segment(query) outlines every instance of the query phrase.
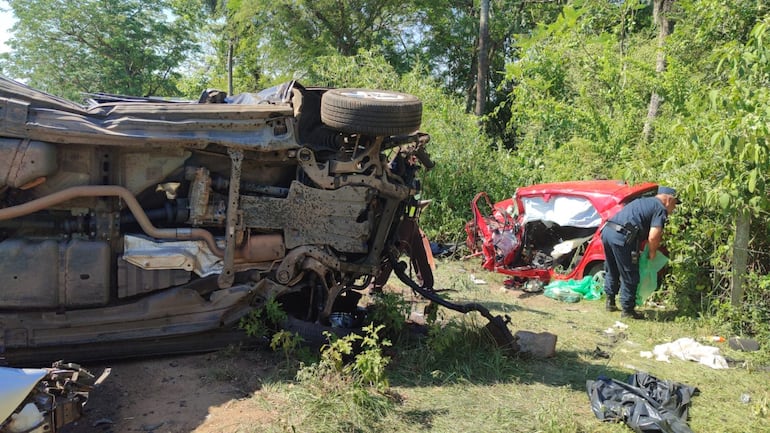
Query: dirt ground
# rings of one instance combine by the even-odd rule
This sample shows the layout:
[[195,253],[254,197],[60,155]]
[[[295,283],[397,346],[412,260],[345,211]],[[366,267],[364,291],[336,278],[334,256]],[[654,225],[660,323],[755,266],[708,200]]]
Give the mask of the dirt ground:
[[84,365],[90,372],[99,373],[105,368],[110,368],[111,372],[104,383],[91,393],[85,409],[85,416],[76,423],[67,427],[64,433],[113,433],[136,432],[159,433],[183,433],[234,432],[245,426],[257,427],[273,420],[274,414],[255,406],[251,396],[260,390],[260,378],[268,376],[275,361],[271,353],[257,350],[237,354],[215,353],[114,362],[102,365]]
[[[75,424],[67,427],[63,433],[127,433],[131,432],[160,433],[233,433],[243,431],[260,431],[260,425],[267,425],[278,420],[279,414],[269,410],[270,403],[260,405],[254,401],[269,402],[269,394],[261,390],[263,381],[275,376],[275,366],[281,362],[280,356],[266,348],[260,350],[226,351],[194,355],[141,359],[82,366],[97,375],[105,368],[110,368],[111,372],[103,384],[91,393],[85,409],[85,416]],[[532,308],[537,308],[551,301],[541,296],[510,290],[511,295]],[[255,399],[255,395],[264,397]]]

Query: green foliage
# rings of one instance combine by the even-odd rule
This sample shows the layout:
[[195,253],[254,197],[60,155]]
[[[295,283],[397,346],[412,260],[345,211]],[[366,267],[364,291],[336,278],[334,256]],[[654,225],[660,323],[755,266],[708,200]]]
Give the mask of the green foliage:
[[281,330],[273,334],[270,345],[272,350],[277,351],[280,349],[283,353],[287,364],[290,362],[290,358],[295,355],[303,342],[302,337],[298,334],[283,330]]
[[672,252],[668,255],[670,259],[663,292],[658,294],[678,307],[681,313],[687,315],[695,315],[707,307],[709,297],[717,293],[724,293],[727,288],[728,250],[727,246],[730,238],[730,231],[725,218],[721,218],[722,225],[716,224],[715,220],[709,218],[702,207],[702,201],[694,198],[675,212],[667,225],[666,246]]
[[269,340],[269,345],[272,350],[282,352],[287,366],[291,365],[293,360],[306,361],[314,358],[309,346],[304,345],[304,339],[297,333],[293,333],[280,327],[289,318],[280,303],[273,299],[268,299],[262,306],[254,309],[240,320],[239,327],[245,331],[248,336]]
[[[388,380],[385,374],[385,369],[390,359],[382,355],[382,347],[391,345],[390,341],[381,339],[378,334],[385,326],[370,324],[363,328],[363,336],[356,334],[352,334],[339,338],[330,333],[326,333],[329,342],[321,348],[321,359],[319,363],[324,370],[329,370],[335,373],[344,375],[352,379],[352,382],[359,386],[368,386],[373,387],[380,391],[384,391],[388,386]],[[353,361],[349,363],[344,362],[353,354]]]
[[429,325],[427,338],[417,342],[412,346],[400,348],[399,373],[405,376],[405,380],[426,381],[437,384],[458,383],[473,381],[498,380],[514,373],[517,367],[516,363],[502,352],[486,329],[478,324],[478,320],[486,320],[474,314],[468,314],[439,321]]
[[[514,146],[523,161],[519,176],[539,182],[599,177],[666,183],[679,188],[686,200],[666,225],[666,242],[672,260],[662,296],[687,314],[710,311],[744,332],[763,333],[764,329],[746,329],[748,315],[741,309],[723,315],[723,303],[729,298],[735,216],[746,211],[755,219],[752,230],[749,281],[762,281],[767,276],[765,235],[768,210],[768,190],[770,118],[770,53],[767,6],[752,0],[677,0],[667,17],[676,25],[664,45],[668,68],[661,74],[656,74],[657,29],[652,28],[649,3],[586,1],[569,2],[555,21],[542,23],[530,36],[520,39],[520,58],[506,65],[506,76],[511,90],[508,101],[510,134],[517,138]],[[652,90],[664,99],[656,118],[653,139],[647,144],[640,139]],[[763,311],[756,299],[767,295],[761,284],[746,284],[746,302]]]
[[266,337],[278,332],[278,325],[286,320],[288,317],[285,311],[283,311],[281,304],[274,299],[268,299],[262,306],[251,311],[248,315],[243,317],[239,323],[239,327],[245,330],[247,335],[251,337]]
[[84,1],[58,0],[10,0],[9,4],[18,20],[12,30],[14,35],[7,43],[14,50],[2,56],[2,74],[21,80],[36,88],[77,101],[82,99],[81,92],[102,92],[138,95],[176,96],[180,94],[174,83],[179,79],[179,67],[196,48],[192,18],[180,10],[178,14],[172,1],[123,0]]
[[300,77],[312,68],[318,58],[331,55],[352,56],[361,51],[379,47],[393,66],[403,65],[403,44],[408,42],[415,29],[410,24],[411,6],[395,0],[379,1],[356,0],[336,1],[287,1],[241,0],[227,3],[229,20],[238,37],[237,56],[236,62],[240,68],[249,65],[272,81]]
[[454,353],[458,347],[463,346],[464,342],[468,342],[474,340],[478,340],[479,335],[477,330],[474,330],[461,321],[453,320],[444,325],[436,324],[429,329],[429,337],[427,344],[435,358],[433,359],[438,359],[445,355]]
[[[650,89],[642,83],[651,79],[653,66],[643,60],[651,53],[652,41],[641,35],[628,35],[609,24],[610,18],[622,23],[629,13],[625,6],[604,4],[602,8],[603,18],[598,19],[591,9],[597,2],[581,2],[584,8],[565,7],[561,16],[550,25],[540,25],[530,38],[523,38],[520,43],[523,55],[517,62],[506,65],[506,79],[514,86],[509,101],[511,114],[509,126],[518,139],[513,145],[529,158],[526,169],[541,172],[538,179],[545,181],[593,178],[622,178],[625,174],[624,160],[616,157],[628,146],[640,140],[640,121],[645,115]],[[637,45],[633,51],[625,48],[631,41]]]
[[[416,9],[423,12],[419,15],[419,24],[427,37],[419,38],[412,52],[419,52],[419,61],[427,65],[430,74],[438,79],[442,88],[451,95],[456,95],[465,112],[472,112],[475,106],[478,66],[480,0],[461,3],[445,0],[416,0]],[[509,114],[506,106],[498,106],[505,99],[509,89],[504,84],[505,63],[518,56],[518,48],[515,43],[519,34],[527,34],[541,21],[550,21],[560,13],[561,5],[556,2],[515,2],[500,0],[489,0],[491,14],[487,22],[488,32],[487,49],[488,66],[486,87],[488,91],[485,113],[495,109],[507,118]],[[479,123],[484,131],[499,137],[501,141],[510,140],[501,117],[484,117]]]
[[378,334],[384,327],[383,325],[375,326],[372,324],[363,328],[364,334],[361,343],[362,351],[356,355],[354,363],[352,365],[352,371],[356,373],[364,385],[372,386],[383,392],[389,386],[387,377],[385,373],[385,368],[391,359],[382,355],[381,347],[388,346],[392,344],[387,340],[381,340]]
[[402,88],[399,75],[390,63],[385,59],[380,51],[376,49],[362,50],[354,56],[329,55],[314,59],[313,64],[309,66],[306,80],[316,85],[335,87],[359,87],[397,90]]
[[[733,329],[761,333],[766,331],[746,328],[744,307],[725,309],[729,298],[731,274],[742,270],[732,268],[735,219],[743,211],[754,217],[751,233],[748,281],[762,280],[766,275],[767,246],[766,242],[768,203],[767,174],[770,163],[768,156],[768,116],[770,65],[767,35],[768,11],[749,1],[714,2],[708,1],[686,1],[678,4],[677,15],[681,20],[670,38],[669,65],[662,88],[669,101],[664,119],[658,122],[657,141],[650,146],[653,153],[668,154],[663,168],[687,196],[686,203],[680,213],[682,230],[676,228],[668,243],[675,253],[668,288],[681,308],[690,312],[701,311],[728,322]],[[768,292],[760,286],[747,282],[744,286],[748,309]]]
[[411,305],[400,294],[388,292],[380,292],[372,295],[374,303],[368,308],[367,320],[370,324],[370,326],[375,324],[379,327],[383,327],[391,338],[398,338],[405,329],[405,321],[411,310]]
[[369,325],[364,328],[364,335],[351,334],[340,339],[328,333],[329,342],[321,350],[321,358],[319,362],[301,368],[297,373],[297,379],[302,386],[294,395],[307,413],[305,423],[312,431],[325,432],[356,431],[379,431],[383,426],[382,421],[394,408],[393,402],[385,392],[389,387],[385,369],[390,359],[382,355],[382,347],[390,345],[389,341],[381,339],[378,334],[384,326]]
[[755,215],[768,210],[768,192],[765,179],[770,168],[770,125],[767,120],[770,116],[770,40],[770,16],[753,28],[749,35],[749,39],[744,45],[730,44],[725,46],[717,73],[724,68],[727,80],[724,86],[715,87],[710,93],[711,109],[718,114],[720,121],[711,124],[706,133],[711,135],[712,148],[722,148],[722,152],[730,157],[722,159],[720,166],[723,176],[717,187],[708,193],[709,203],[715,204],[732,213],[746,209]]

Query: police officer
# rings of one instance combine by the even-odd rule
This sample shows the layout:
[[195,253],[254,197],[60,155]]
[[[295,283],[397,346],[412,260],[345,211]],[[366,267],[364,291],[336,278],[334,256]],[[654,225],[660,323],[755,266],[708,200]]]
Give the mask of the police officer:
[[654,258],[660,245],[663,231],[668,217],[680,202],[673,188],[660,186],[655,197],[638,198],[630,203],[609,219],[602,230],[602,241],[605,253],[605,281],[606,307],[607,311],[617,311],[616,296],[620,293],[621,318],[643,319],[643,315],[635,310],[636,293],[640,278],[638,259],[640,243],[646,238],[649,246],[649,260]]

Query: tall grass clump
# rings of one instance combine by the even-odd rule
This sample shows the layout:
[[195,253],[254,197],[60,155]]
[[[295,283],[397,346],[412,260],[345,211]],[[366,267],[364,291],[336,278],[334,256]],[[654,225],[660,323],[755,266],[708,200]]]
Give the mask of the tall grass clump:
[[383,355],[382,348],[390,345],[390,341],[381,339],[378,334],[384,327],[372,325],[365,326],[363,335],[352,334],[339,338],[327,333],[330,342],[322,347],[320,360],[313,364],[302,366],[295,376],[299,386],[294,388],[290,395],[298,407],[302,408],[302,417],[294,427],[298,431],[303,431],[323,433],[377,431],[382,429],[382,420],[395,409],[395,402],[388,392],[389,384],[385,369],[391,359]]
[[490,333],[478,322],[487,320],[474,313],[459,315],[446,319],[440,319],[429,326],[426,337],[406,347],[400,348],[398,368],[392,373],[398,377],[398,382],[419,384],[424,386],[429,384],[438,385],[473,382],[478,383],[495,382],[502,379],[511,377],[515,372],[517,367],[516,361],[504,353],[496,344]]

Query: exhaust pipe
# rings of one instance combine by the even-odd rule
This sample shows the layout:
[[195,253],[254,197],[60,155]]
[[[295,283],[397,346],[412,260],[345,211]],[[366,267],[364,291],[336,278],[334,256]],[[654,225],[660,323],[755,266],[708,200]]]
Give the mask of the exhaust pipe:
[[16,218],[34,213],[55,205],[80,197],[96,197],[117,196],[123,200],[144,232],[149,236],[161,239],[188,240],[203,240],[215,256],[224,257],[224,250],[218,246],[214,237],[209,231],[197,228],[160,229],[154,226],[141,206],[132,193],[124,187],[111,185],[89,185],[68,188],[16,206],[0,209],[0,221]]

